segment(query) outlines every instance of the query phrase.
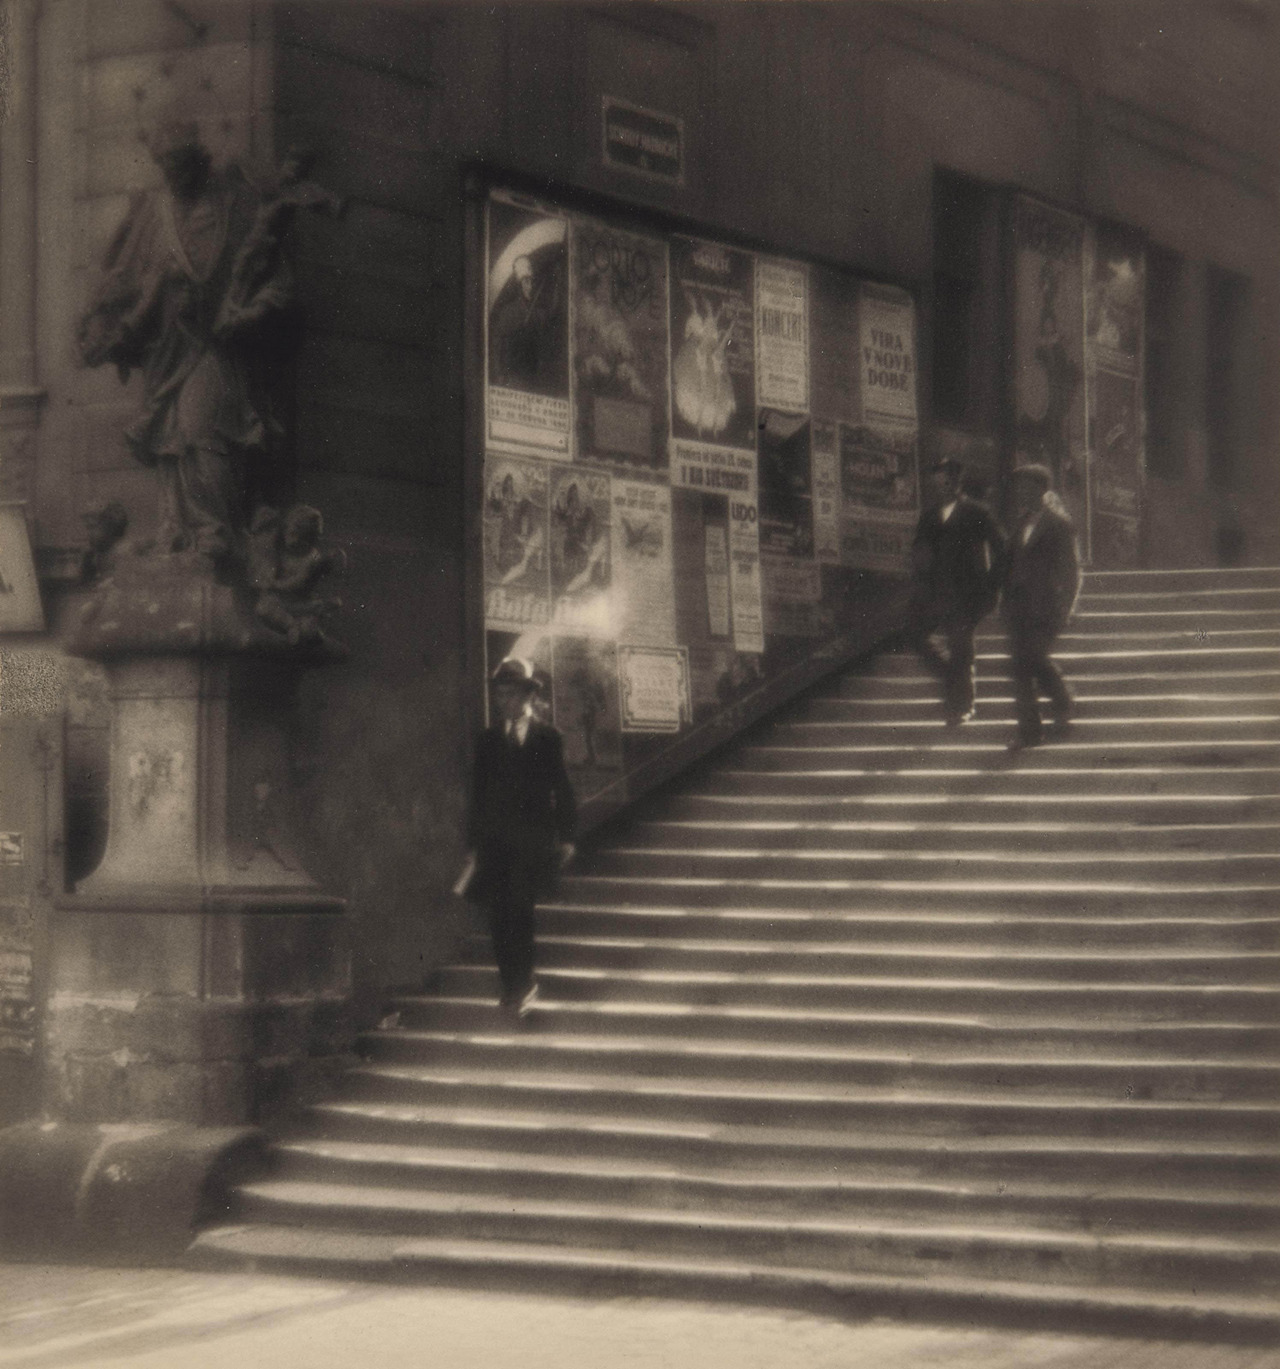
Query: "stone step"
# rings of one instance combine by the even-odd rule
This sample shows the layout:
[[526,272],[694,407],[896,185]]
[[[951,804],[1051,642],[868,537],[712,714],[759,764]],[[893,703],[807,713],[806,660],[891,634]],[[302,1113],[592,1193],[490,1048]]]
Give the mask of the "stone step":
[[577,862],[581,877],[755,881],[770,886],[854,880],[921,881],[988,883],[1008,879],[1034,884],[1079,882],[1152,883],[1163,879],[1191,885],[1280,885],[1280,854],[1275,848],[1237,852],[1096,850],[1083,843],[1047,852],[1034,843],[991,841],[976,846],[913,850],[880,843],[855,848],[833,843],[824,848],[793,850],[783,845],[722,842],[716,846],[681,848],[614,846],[588,853]]
[[960,1277],[951,1271],[892,1276],[753,1264],[746,1259],[644,1255],[629,1249],[579,1249],[522,1242],[411,1239],[310,1227],[242,1225],[216,1227],[201,1234],[188,1259],[198,1268],[244,1268],[479,1287],[628,1296],[651,1295],[804,1308],[827,1315],[916,1317],[927,1320],[974,1319],[1068,1331],[1087,1325],[1098,1333],[1153,1334],[1271,1343],[1280,1325],[1272,1302],[1239,1295],[1212,1296],[1201,1291],[1168,1296],[1153,1290],[1110,1286],[1058,1286]]
[[[1237,718],[1280,713],[1280,693],[1229,694],[1193,693],[1108,694],[1101,688],[1088,694],[1076,692],[1073,703],[1073,716],[1078,722],[1107,721],[1120,715],[1146,722],[1166,721],[1175,724],[1198,718]],[[783,725],[814,723],[934,723],[941,709],[939,690],[934,686],[911,698],[894,695],[873,699],[814,694],[776,720]],[[1004,691],[979,695],[976,720],[1011,723],[1015,717],[1013,697],[1006,685]]]
[[[549,968],[705,972],[723,971],[732,974],[819,975],[1039,981],[1072,984],[1244,985],[1280,989],[1280,953],[1249,950],[1214,952],[1176,947],[1038,948],[989,946],[976,938],[964,945],[916,945],[808,938],[781,938],[785,929],[776,929],[771,936],[736,939],[723,935],[699,940],[685,933],[652,939],[614,935],[541,935],[539,963]],[[474,937],[463,948],[466,958],[454,963],[472,967],[492,964],[487,938]]]
[[832,1173],[853,1172],[895,1180],[1080,1184],[1099,1190],[1163,1182],[1180,1186],[1194,1185],[1272,1201],[1280,1183],[1280,1152],[1268,1141],[1154,1137],[1134,1138],[1016,1134],[997,1129],[936,1134],[894,1129],[891,1116],[879,1127],[856,1120],[837,1129],[806,1128],[798,1118],[778,1127],[759,1121],[702,1125],[599,1111],[537,1110],[532,1095],[506,1108],[459,1108],[345,1098],[315,1105],[301,1118],[310,1135],[338,1141],[501,1152],[514,1148],[531,1157],[559,1157],[572,1164],[641,1160],[678,1167],[786,1174],[800,1169]]
[[1183,588],[1154,592],[1141,592],[1118,590],[1092,581],[1087,576],[1077,605],[1080,610],[1104,609],[1119,610],[1133,609],[1158,611],[1169,608],[1193,609],[1199,606],[1244,609],[1280,609],[1280,578],[1274,578],[1270,584],[1259,584],[1252,587]]
[[[845,1272],[913,1273],[925,1266],[989,1277],[1019,1278],[1034,1282],[1119,1283],[1231,1293],[1268,1291],[1280,1273],[1280,1246],[1268,1238],[1105,1234],[984,1225],[962,1221],[932,1223],[905,1218],[773,1217],[690,1212],[599,1203],[441,1194],[424,1190],[271,1180],[240,1187],[236,1201],[244,1220],[335,1229],[347,1225],[411,1237],[534,1242],[593,1249],[613,1248],[662,1254],[749,1257],[766,1265],[800,1264]],[[1097,1260],[1099,1244],[1105,1248],[1105,1261]]]
[[[1139,699],[1152,696],[1269,699],[1280,698],[1280,670],[1248,669],[1215,670],[1206,667],[1183,671],[1148,669],[1126,672],[1121,669],[1090,672],[1086,677],[1074,672],[1070,681],[1077,699],[1095,697],[1106,700]],[[936,677],[917,668],[916,672],[851,672],[823,682],[806,697],[858,699],[873,705],[887,702],[934,703],[940,695]],[[984,661],[976,674],[979,700],[1012,699],[1011,679],[1007,664],[994,660]]]
[[1122,1047],[1115,1058],[1062,1058],[1046,1053],[920,1055],[817,1043],[768,1046],[758,1041],[566,1036],[546,1031],[539,1016],[536,1031],[450,1032],[401,1029],[364,1033],[359,1045],[373,1066],[444,1068],[492,1073],[508,1071],[657,1078],[711,1079],[763,1086],[806,1083],[823,1087],[995,1093],[1010,1089],[1025,1097],[1267,1102],[1280,1098],[1280,1064],[1236,1059],[1152,1059],[1131,1055]]
[[659,942],[673,937],[737,941],[786,939],[792,943],[838,941],[849,948],[871,943],[906,950],[985,947],[996,952],[1020,948],[1105,953],[1111,949],[1147,954],[1154,948],[1172,952],[1275,952],[1280,949],[1280,913],[1237,916],[1233,907],[1209,917],[1188,911],[1179,918],[1162,909],[1139,916],[1119,916],[1110,903],[1073,910],[1074,916],[993,909],[987,912],[938,910],[927,906],[903,907],[895,911],[793,907],[701,908],[676,905],[572,902],[561,899],[540,905],[536,919],[541,937],[614,937]]
[[[1126,601],[1113,596],[1084,596],[1061,634],[1091,634],[1120,637],[1152,631],[1178,632],[1204,640],[1211,645],[1217,640],[1217,633],[1241,630],[1275,632],[1280,629],[1280,608],[1255,596],[1230,602],[1217,598]],[[989,616],[975,629],[979,634],[1005,636],[1006,628],[998,616]]]
[[[994,716],[985,708],[961,727],[947,727],[941,716],[904,720],[885,718],[855,721],[848,719],[790,720],[777,722],[750,748],[753,755],[762,750],[843,755],[862,750],[877,753],[900,748],[930,752],[943,745],[1006,746],[1012,736],[1011,719]],[[1183,718],[1120,716],[1083,717],[1073,722],[1064,742],[1051,741],[1054,750],[1061,746],[1098,751],[1120,741],[1128,749],[1146,741],[1159,748],[1228,745],[1239,748],[1271,749],[1273,757],[1280,758],[1280,713],[1243,710],[1231,715],[1202,714]]]
[[[1226,1060],[1275,1060],[1280,1042],[1280,1023],[1190,1022],[1120,1023],[1018,1015],[1004,1017],[783,1008],[672,1005],[657,1003],[553,1000],[543,995],[529,1025],[540,1033],[576,1034],[594,1039],[631,1036],[675,1037],[692,1042],[727,1041],[872,1049],[897,1048],[912,1052],[958,1053],[984,1051],[1006,1056],[1042,1055],[1059,1059],[1104,1058],[1126,1053],[1135,1058],[1203,1057]],[[422,993],[397,995],[390,1000],[398,1024],[406,1029],[511,1034],[511,1022],[492,996],[458,997]]]
[[[538,975],[548,998],[576,1001],[675,1003],[763,1008],[795,1007],[849,1011],[1009,1014],[1055,1016],[1081,1012],[1113,1021],[1199,1021],[1274,1022],[1280,1009],[1280,991],[1268,985],[1174,985],[1145,982],[1062,983],[1049,979],[1007,977],[849,974],[769,974],[720,970],[630,970],[549,964],[542,956]],[[495,996],[496,980],[491,966],[454,964],[438,972],[433,987],[445,996]]]
[[[1055,659],[1060,655],[1088,654],[1095,650],[1170,651],[1204,648],[1215,649],[1258,648],[1280,650],[1280,627],[1269,623],[1258,622],[1254,615],[1228,618],[1223,624],[1207,628],[1190,626],[1186,622],[1157,620],[1148,622],[1133,620],[1117,628],[1103,617],[1074,620],[1056,639],[1052,654]],[[992,627],[975,632],[975,647],[981,655],[1009,657],[1009,638],[1005,631]]]
[[795,852],[828,850],[845,846],[867,846],[881,851],[910,850],[961,851],[1006,846],[1045,853],[1086,850],[1102,855],[1124,852],[1193,852],[1231,854],[1280,850],[1280,822],[1221,821],[1216,823],[1099,822],[1055,820],[1044,816],[1021,821],[975,821],[909,820],[879,812],[824,820],[751,817],[744,815],[642,821],[631,824],[626,839],[649,849],[695,849],[701,847],[746,847],[755,844]]
[[981,824],[1056,822],[1063,824],[1116,825],[1128,830],[1201,824],[1219,826],[1280,821],[1280,795],[1176,793],[1119,795],[1112,793],[1049,794],[1029,792],[1017,797],[1009,794],[923,793],[807,796],[720,794],[691,790],[664,794],[645,807],[651,821],[686,822],[842,823],[887,822],[935,824],[949,822]]
[[966,769],[996,777],[1025,765],[1037,773],[1062,769],[1085,773],[1135,767],[1274,768],[1280,757],[1280,741],[1273,724],[1253,724],[1244,735],[1221,735],[1231,729],[1207,726],[1191,737],[1175,726],[1134,739],[1126,729],[1110,729],[1093,722],[1079,725],[1063,739],[1046,737],[1046,744],[1016,754],[1007,749],[1014,729],[977,722],[950,730],[938,724],[929,737],[907,745],[901,735],[839,744],[814,738],[776,738],[771,734],[735,749],[733,769],[728,765],[717,772],[776,770],[825,773],[862,769],[917,774],[923,771]]
[[1041,802],[1096,797],[1185,795],[1190,787],[1203,795],[1272,796],[1280,789],[1280,767],[1218,752],[1206,757],[1159,758],[1153,753],[1111,754],[1104,765],[1087,765],[1085,756],[1065,757],[1048,745],[1012,758],[998,748],[977,755],[953,754],[924,758],[915,766],[902,766],[899,756],[834,760],[820,768],[807,756],[803,767],[776,757],[768,769],[739,752],[691,779],[686,792],[693,796],[737,796],[798,798],[805,801],[873,797],[877,802],[927,798],[983,802],[1025,797]]
[[[1051,654],[1069,679],[1114,675],[1203,673],[1218,670],[1237,672],[1275,671],[1280,664],[1280,647],[1275,644],[1220,646],[1211,643],[1181,644],[1164,648],[1108,644],[1103,636],[1087,644],[1065,645]],[[978,679],[1009,679],[1009,656],[1004,642],[994,639],[976,651]],[[876,662],[875,674],[882,678],[920,675],[921,663],[913,651],[883,654]]]
[[1095,909],[1135,917],[1154,912],[1169,916],[1206,916],[1225,910],[1235,913],[1274,912],[1280,900],[1280,883],[1215,881],[1198,885],[1167,870],[1157,879],[1132,878],[1118,870],[1076,872],[1070,877],[1034,880],[1004,869],[998,879],[950,878],[935,871],[919,870],[914,878],[781,878],[732,879],[571,873],[560,878],[561,894],[572,901],[600,904],[668,905],[675,902],[691,908],[772,908],[781,903],[818,910],[873,910],[880,912],[919,905],[922,896],[944,901],[956,910],[992,912],[1013,903],[1023,912],[1046,913]]
[[1250,590],[1257,589],[1274,590],[1280,582],[1280,569],[1273,567],[1242,567],[1216,568],[1143,570],[1089,571],[1085,573],[1082,593],[1091,596],[1097,594],[1134,594],[1148,600],[1152,594],[1176,594]]
[[352,1068],[347,1077],[350,1098],[374,1102],[489,1109],[513,1106],[572,1112],[609,1112],[633,1118],[702,1125],[751,1123],[826,1128],[855,1124],[864,1128],[917,1129],[926,1134],[984,1133],[993,1129],[1019,1134],[1150,1140],[1154,1138],[1277,1142],[1280,1138],[1280,1104],[1238,1100],[1220,1101],[1208,1109],[1202,1100],[1153,1100],[1060,1096],[1002,1089],[994,1094],[959,1089],[943,1092],[795,1083],[788,1085],[712,1077],[654,1079],[587,1071],[555,1072],[466,1069],[441,1066],[370,1064]]
[[294,1184],[336,1183],[349,1188],[429,1188],[434,1194],[480,1194],[522,1201],[580,1202],[686,1213],[824,1216],[867,1219],[882,1216],[1006,1225],[1030,1223],[1045,1229],[1140,1233],[1183,1231],[1273,1237],[1280,1233],[1280,1199],[1225,1188],[1192,1193],[1157,1174],[1145,1182],[1097,1191],[1093,1185],[984,1178],[889,1179],[875,1172],[792,1169],[783,1176],[774,1169],[675,1167],[644,1157],[587,1161],[575,1156],[532,1156],[514,1147],[500,1152],[302,1138],[277,1147],[271,1179]]

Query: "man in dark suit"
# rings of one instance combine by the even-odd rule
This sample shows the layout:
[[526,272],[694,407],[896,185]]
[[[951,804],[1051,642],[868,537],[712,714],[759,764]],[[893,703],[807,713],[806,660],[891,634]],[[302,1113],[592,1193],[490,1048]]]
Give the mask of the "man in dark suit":
[[1071,695],[1059,669],[1048,654],[1074,609],[1082,580],[1073,523],[1052,488],[1052,474],[1046,466],[1035,464],[1017,468],[1012,475],[1016,526],[1003,572],[1001,613],[1008,633],[1018,731],[1012,750],[1038,745],[1044,739],[1039,694],[1048,695],[1058,735],[1068,728],[1072,707]]
[[[958,725],[972,716],[975,699],[974,676],[974,632],[978,623],[995,605],[1004,537],[989,507],[962,492],[964,466],[950,457],[937,463],[931,472],[935,499],[919,518],[912,549],[914,580],[908,637],[925,663],[942,680],[944,714],[947,725]],[[936,632],[945,638],[948,650],[944,655],[931,639]]]
[[510,656],[499,664],[491,679],[494,723],[480,735],[476,745],[467,833],[471,853],[468,864],[475,871],[465,892],[487,906],[493,943],[502,989],[502,1004],[525,1017],[538,993],[534,973],[534,905],[554,888],[557,871],[572,858],[576,812],[575,797],[566,772],[560,732],[533,717],[532,701],[539,687],[530,662]]

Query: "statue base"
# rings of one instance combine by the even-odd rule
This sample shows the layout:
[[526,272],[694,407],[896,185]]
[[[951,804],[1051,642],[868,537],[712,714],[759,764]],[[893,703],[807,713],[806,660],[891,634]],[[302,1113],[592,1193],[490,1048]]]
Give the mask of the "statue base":
[[128,557],[81,605],[70,649],[104,663],[111,710],[109,836],[101,865],[58,903],[51,921],[49,990],[44,1033],[44,1094],[47,1115],[73,1123],[184,1122],[197,1127],[254,1123],[322,1089],[349,1058],[351,973],[343,901],[323,892],[298,856],[287,738],[300,671],[337,656],[327,640],[291,643],[256,620],[248,597],[221,583],[190,557]]

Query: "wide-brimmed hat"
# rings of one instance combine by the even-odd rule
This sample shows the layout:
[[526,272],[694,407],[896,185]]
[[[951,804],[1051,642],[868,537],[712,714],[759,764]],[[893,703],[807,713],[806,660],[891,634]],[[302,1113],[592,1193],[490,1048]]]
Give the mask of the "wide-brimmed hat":
[[532,663],[524,658],[510,656],[503,659],[491,674],[490,680],[492,685],[516,685],[532,693],[540,687]]

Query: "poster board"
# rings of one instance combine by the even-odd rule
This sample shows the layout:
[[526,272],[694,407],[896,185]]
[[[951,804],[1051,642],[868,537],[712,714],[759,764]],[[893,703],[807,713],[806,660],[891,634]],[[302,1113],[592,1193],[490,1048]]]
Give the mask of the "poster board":
[[1089,493],[1086,419],[1084,297],[1084,252],[1086,221],[1081,217],[1022,194],[1013,199],[1012,298],[1013,390],[1014,404],[1013,465],[1040,463],[1052,470],[1055,488],[1075,524],[1083,557],[1089,558]]
[[531,659],[542,683],[535,705],[564,735],[567,766],[581,802],[619,806],[633,796],[631,777],[707,723],[738,718],[741,701],[806,661],[830,659],[831,643],[869,620],[858,592],[905,576],[920,502],[915,302],[908,290],[796,257],[751,248],[629,206],[533,194],[495,182],[482,190],[479,279],[483,280],[480,486],[485,674],[509,653]]
[[1085,237],[1085,296],[1086,414],[1089,460],[1092,563],[1100,567],[1123,568],[1138,565],[1140,556],[1139,535],[1145,467],[1145,385],[1144,381],[1145,255],[1143,237],[1134,230],[1100,222],[1089,224]]
[[1044,463],[1053,471],[1057,489],[1074,521],[1085,561],[1098,567],[1123,568],[1138,565],[1145,462],[1144,326],[1145,303],[1145,253],[1142,235],[1135,230],[1089,219],[1021,194],[1012,196],[1013,464]]

